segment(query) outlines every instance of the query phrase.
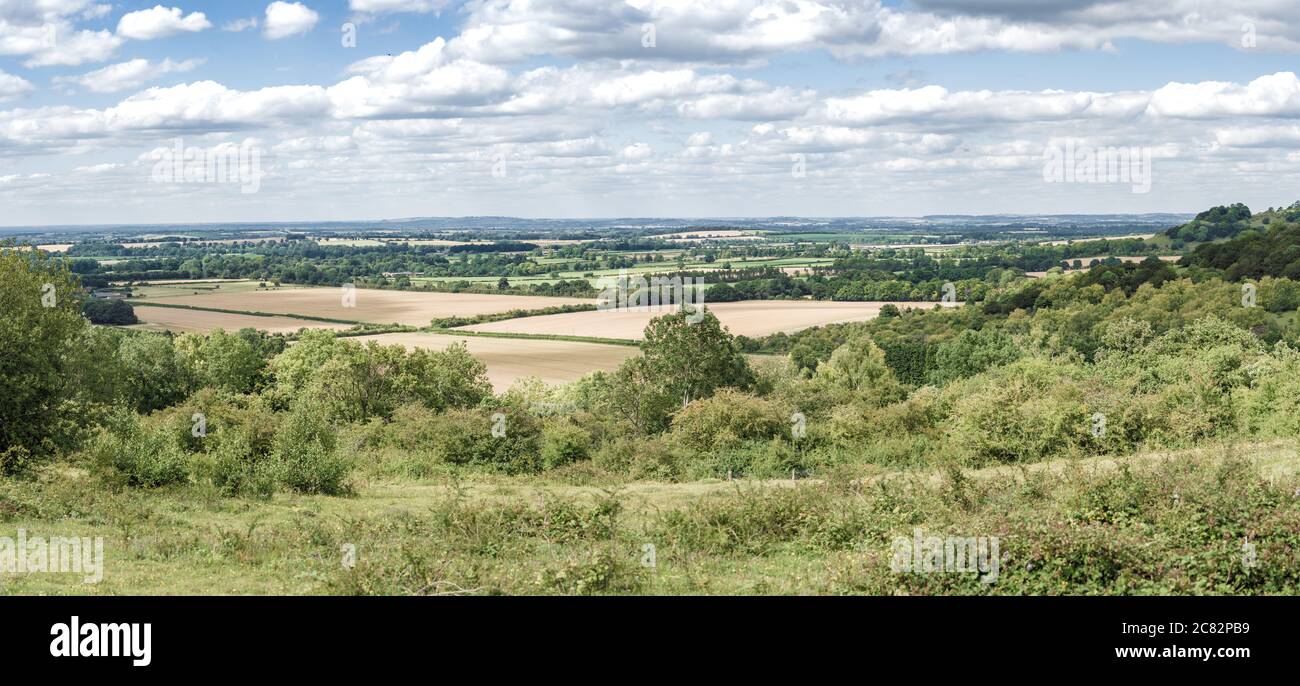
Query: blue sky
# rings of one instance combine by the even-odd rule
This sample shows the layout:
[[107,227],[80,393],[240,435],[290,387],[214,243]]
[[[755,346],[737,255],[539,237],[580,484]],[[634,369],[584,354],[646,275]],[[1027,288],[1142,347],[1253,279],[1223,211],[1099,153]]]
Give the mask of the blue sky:
[[[126,223],[355,219],[437,215],[610,216],[911,215],[937,213],[1197,211],[1210,204],[1241,201],[1260,206],[1293,202],[1300,155],[1300,82],[1295,73],[1300,34],[1287,7],[1273,0],[1128,2],[1085,0],[917,0],[881,3],[874,0],[346,0],[103,3],[92,0],[0,1],[0,191],[9,224]],[[1054,179],[1047,165],[1067,150],[1084,156],[1080,173]],[[1122,152],[1123,177],[1101,171]],[[355,28],[355,47],[343,44],[347,25]],[[189,162],[172,164],[175,149]]]

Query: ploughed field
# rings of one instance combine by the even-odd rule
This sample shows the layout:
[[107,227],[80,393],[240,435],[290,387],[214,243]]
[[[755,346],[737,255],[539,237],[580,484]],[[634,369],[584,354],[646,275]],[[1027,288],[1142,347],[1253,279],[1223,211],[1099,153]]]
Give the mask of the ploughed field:
[[[877,301],[858,302],[797,300],[765,300],[704,304],[733,335],[756,337],[781,332],[790,333],[811,327],[835,323],[866,321],[878,316],[882,307],[889,303]],[[641,339],[646,325],[654,318],[670,312],[670,307],[640,307],[614,310],[580,312],[520,318],[462,327],[467,330],[485,332],[580,336],[622,339]],[[900,308],[929,308],[938,304],[933,302],[893,303]]]
[[234,292],[214,291],[210,293],[155,297],[132,301],[135,306],[157,303],[285,315],[297,315],[382,324],[400,324],[414,326],[428,326],[433,318],[500,313],[515,309],[533,309],[572,304],[595,303],[592,299],[510,295],[420,292],[367,289],[354,289],[355,300],[352,306],[345,305],[343,288],[320,287]]

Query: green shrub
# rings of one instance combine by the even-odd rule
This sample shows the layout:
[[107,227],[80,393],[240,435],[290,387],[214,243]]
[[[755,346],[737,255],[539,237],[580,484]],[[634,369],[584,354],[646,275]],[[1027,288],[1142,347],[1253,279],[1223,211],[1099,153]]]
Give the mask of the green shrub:
[[724,389],[709,398],[694,401],[677,413],[672,420],[672,436],[684,446],[698,452],[721,450],[737,447],[746,441],[765,440],[782,434],[789,435],[791,424],[790,414],[785,412],[771,401],[731,389]]
[[946,394],[954,398],[952,419],[946,430],[951,443],[961,449],[976,463],[1033,461],[1080,452],[1089,444],[1093,426],[1092,415],[1085,403],[1074,366],[1055,360],[1027,359],[997,369],[992,372],[949,387]]
[[188,458],[166,427],[144,427],[136,416],[124,414],[114,418],[112,425],[100,433],[88,451],[90,463],[97,473],[111,483],[125,486],[151,488],[185,482],[189,475]]
[[593,440],[590,434],[582,428],[568,421],[547,423],[543,429],[541,441],[541,460],[543,469],[550,469],[588,459]]
[[353,467],[349,460],[338,453],[336,432],[319,409],[309,404],[299,404],[284,417],[276,434],[271,453],[272,469],[277,481],[297,492],[336,495],[350,493],[351,489],[348,479]]
[[686,460],[675,444],[664,437],[648,438],[633,436],[619,436],[606,441],[593,453],[592,460],[594,465],[609,472],[627,476],[632,479],[659,480],[674,480],[682,474],[682,466]]
[[427,435],[431,451],[442,461],[458,465],[480,466],[509,474],[532,473],[540,471],[542,464],[539,447],[541,425],[540,420],[517,408],[505,408],[500,413],[486,410],[450,410],[442,414],[431,424]]
[[203,460],[204,470],[209,480],[222,494],[227,496],[248,495],[265,498],[273,494],[276,488],[276,470],[268,455],[258,452],[246,433],[240,432],[225,436],[212,453]]

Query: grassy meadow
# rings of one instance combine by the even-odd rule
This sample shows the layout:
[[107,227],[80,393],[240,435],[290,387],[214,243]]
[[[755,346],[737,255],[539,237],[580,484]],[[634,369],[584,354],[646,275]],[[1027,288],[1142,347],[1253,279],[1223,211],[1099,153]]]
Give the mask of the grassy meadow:
[[[816,479],[707,481],[687,483],[631,482],[580,470],[542,478],[452,474],[412,480],[359,473],[355,493],[347,497],[278,494],[265,500],[233,500],[196,485],[152,492],[103,491],[80,469],[51,469],[33,480],[0,486],[0,536],[49,531],[105,539],[105,568],[102,582],[88,586],[75,574],[5,578],[4,592],[38,594],[912,594],[1215,594],[1292,592],[1300,578],[1300,501],[1296,445],[1288,441],[1126,457],[1052,461],[1019,468],[995,467],[973,470],[841,470]],[[918,527],[928,534],[980,531],[999,537],[1001,558],[997,582],[984,584],[973,574],[899,574],[890,569],[892,539],[912,536]],[[1242,543],[1257,542],[1257,567],[1242,566]],[[344,546],[355,546],[354,564],[345,564]]]

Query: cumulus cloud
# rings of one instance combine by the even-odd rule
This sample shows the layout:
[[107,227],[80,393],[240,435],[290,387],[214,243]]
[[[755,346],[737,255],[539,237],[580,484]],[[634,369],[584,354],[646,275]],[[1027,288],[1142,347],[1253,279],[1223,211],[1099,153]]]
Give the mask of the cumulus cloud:
[[[620,4],[603,0],[487,0],[467,6],[466,26],[451,44],[456,52],[483,62],[512,62],[543,54],[650,60],[742,61],[765,58],[777,53],[822,48],[843,59],[870,56],[948,54],[992,50],[1019,52],[1048,52],[1068,49],[1111,50],[1117,40],[1134,38],[1165,43],[1213,42],[1242,49],[1242,29],[1248,26],[1255,42],[1251,49],[1300,51],[1300,26],[1293,21],[1287,4],[1273,0],[1246,0],[1229,4],[1212,0],[1171,0],[1159,3],[1136,3],[1110,0],[922,0],[902,8],[885,6],[878,0],[734,0],[724,3],[689,3],[676,0],[637,0]],[[365,3],[376,11],[419,4],[402,0],[354,0],[353,8]]]
[[92,92],[101,93],[112,93],[137,88],[145,83],[159,78],[167,74],[189,72],[204,62],[200,59],[191,59],[180,61],[174,61],[168,58],[156,63],[142,57],[124,62],[115,64],[74,77],[57,77],[53,82],[63,84],[75,84]]
[[256,28],[259,24],[257,17],[251,17],[232,20],[222,25],[222,30],[229,32],[241,32],[248,29]]
[[386,13],[430,13],[439,12],[446,7],[451,4],[452,0],[349,0],[349,8],[355,12],[379,14]]
[[1245,85],[1215,81],[1195,83],[1171,83],[1155,91],[1151,99],[1151,111],[1164,116],[1190,118],[1208,118],[1230,116],[1270,116],[1293,117],[1300,116],[1300,80],[1294,72],[1280,72],[1257,78]]
[[77,30],[68,20],[51,13],[49,21],[33,24],[12,22],[0,15],[0,55],[25,56],[24,67],[74,66],[89,62],[97,62],[110,58],[124,40],[108,31]]
[[203,12],[195,12],[185,15],[181,9],[176,7],[166,8],[158,4],[150,9],[130,12],[122,16],[117,27],[117,36],[138,40],[150,40],[188,32],[199,32],[212,26]]
[[277,0],[266,6],[263,33],[265,37],[271,40],[276,40],[309,32],[319,20],[319,14],[301,3]]
[[855,125],[867,125],[899,121],[918,120],[949,122],[974,121],[1048,121],[1087,118],[1125,119],[1141,114],[1147,107],[1149,96],[1139,93],[1102,93],[1049,90],[1035,92],[1023,91],[965,91],[951,92],[945,88],[935,85],[912,89],[886,89],[873,91],[857,96],[827,98],[824,103],[823,116],[830,122]]
[[1300,146],[1300,125],[1274,125],[1272,126],[1238,126],[1219,129],[1213,132],[1215,143],[1219,146],[1230,148],[1272,148]]
[[[41,159],[40,168],[7,174],[0,197],[113,197],[116,206],[152,206],[166,191],[119,183],[138,170],[139,156],[177,136],[209,148],[256,135],[267,144],[268,195],[242,199],[240,209],[278,208],[298,219],[306,206],[324,212],[346,199],[378,213],[409,211],[414,198],[437,198],[439,213],[554,213],[559,206],[586,213],[641,207],[649,214],[705,211],[876,214],[905,201],[975,197],[1130,209],[1095,195],[1106,189],[1041,187],[1043,148],[1069,138],[1100,146],[1142,146],[1157,152],[1157,183],[1183,183],[1197,202],[1223,191],[1222,172],[1230,170],[1238,189],[1278,186],[1300,169],[1300,79],[1291,71],[1193,83],[1148,81],[1146,69],[1112,90],[1063,79],[1055,89],[938,84],[923,59],[904,78],[879,81],[867,66],[859,83],[837,78],[806,80],[789,68],[828,54],[842,59],[980,51],[1108,50],[1119,37],[1167,43],[1210,40],[1236,46],[1240,15],[1207,3],[1171,0],[1174,9],[1088,0],[996,1],[918,0],[885,6],[874,0],[731,0],[708,3],[673,0],[481,0],[461,6],[454,33],[417,46],[364,46],[341,74],[288,85],[236,88],[210,80],[158,85],[156,80],[195,70],[197,61],[139,57],[53,79],[54,83],[117,96],[113,105],[53,104],[0,110],[0,149],[8,160]],[[15,56],[28,67],[108,61],[127,41],[177,33],[197,15],[161,5],[123,16],[117,33],[81,27],[104,6],[80,0],[0,1],[0,55]],[[302,3],[273,2],[259,18],[226,21],[225,31],[260,28],[269,39],[311,32],[320,17]],[[1296,35],[1274,3],[1247,1],[1261,50],[1287,50]],[[446,7],[436,0],[351,0],[352,22],[392,13],[434,13]],[[0,73],[0,100],[21,97],[34,89],[26,74]],[[46,160],[65,160],[67,172],[36,180],[28,171],[45,173]],[[808,176],[791,179],[791,157],[798,154]],[[758,68],[782,53],[794,55],[769,72]],[[43,43],[46,23],[56,27],[57,49]],[[491,174],[497,160],[507,160],[510,172],[502,179]]]
[[9,100],[27,93],[34,90],[34,86],[27,80],[0,70],[0,101]]

